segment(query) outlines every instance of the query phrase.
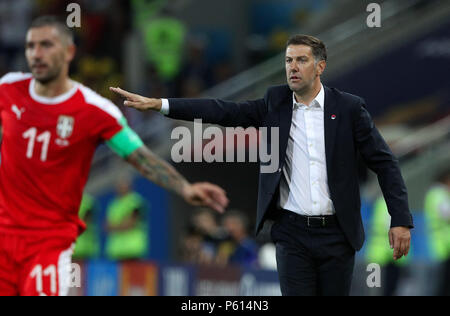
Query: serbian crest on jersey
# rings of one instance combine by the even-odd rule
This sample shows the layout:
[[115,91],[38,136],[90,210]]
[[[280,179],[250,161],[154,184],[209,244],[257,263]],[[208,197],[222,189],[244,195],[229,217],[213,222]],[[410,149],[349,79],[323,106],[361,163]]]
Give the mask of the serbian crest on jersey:
[[58,119],[57,128],[57,134],[60,138],[65,139],[69,138],[72,134],[74,126],[74,118],[70,116],[61,115]]

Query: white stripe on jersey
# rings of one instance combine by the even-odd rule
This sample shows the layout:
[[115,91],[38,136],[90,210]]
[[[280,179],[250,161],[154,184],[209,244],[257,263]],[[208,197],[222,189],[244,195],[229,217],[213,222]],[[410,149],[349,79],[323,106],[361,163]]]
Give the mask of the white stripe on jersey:
[[53,97],[46,97],[38,95],[35,90],[35,86],[36,80],[32,79],[29,85],[29,93],[32,99],[42,104],[51,105],[56,105],[64,102],[68,100],[73,97],[78,90],[79,85],[76,81],[72,81],[73,85],[73,87],[68,91],[63,94]]
[[12,72],[3,76],[0,80],[0,84],[9,84],[25,80],[32,78],[32,74],[28,73],[18,72]]
[[[29,91],[31,97],[40,103],[52,105],[64,102],[75,94],[75,93],[79,88],[85,99],[86,103],[95,106],[100,109],[107,113],[114,118],[119,121],[123,117],[122,113],[116,105],[115,105],[109,100],[101,96],[92,90],[88,88],[80,83],[74,81],[74,86],[71,90],[66,93],[55,98],[48,98],[37,95],[34,90],[34,78],[30,84]],[[9,84],[25,80],[32,78],[32,73],[12,72],[3,76],[0,80],[0,84]]]
[[79,83],[79,88],[83,95],[87,104],[93,105],[107,113],[118,121],[123,117],[122,113],[116,105],[109,100],[101,96],[97,93],[83,85]]
[[71,285],[72,261],[72,257],[75,246],[73,243],[70,248],[62,252],[61,253],[58,259],[58,267],[57,265],[58,273],[58,286],[59,284],[58,296],[67,296]]

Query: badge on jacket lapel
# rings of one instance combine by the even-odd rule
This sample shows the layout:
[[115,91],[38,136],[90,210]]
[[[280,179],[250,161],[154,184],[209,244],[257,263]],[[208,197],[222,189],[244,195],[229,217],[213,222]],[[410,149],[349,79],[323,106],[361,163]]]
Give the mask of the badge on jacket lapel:
[[336,115],[332,114],[334,115],[331,115],[331,119],[334,120],[337,118]]

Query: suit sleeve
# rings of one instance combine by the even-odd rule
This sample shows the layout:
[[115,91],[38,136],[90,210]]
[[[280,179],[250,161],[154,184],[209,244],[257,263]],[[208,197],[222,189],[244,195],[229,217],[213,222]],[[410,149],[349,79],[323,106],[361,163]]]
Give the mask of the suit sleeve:
[[405,184],[400,171],[399,165],[397,160],[375,126],[371,117],[365,107],[365,102],[361,99],[354,120],[354,133],[357,146],[360,153],[368,167],[377,174],[379,184],[388,207],[388,210],[391,216],[391,227],[403,226],[413,228],[413,221],[412,216],[409,210],[407,192]]
[[202,119],[204,123],[216,124],[228,127],[242,127],[246,128],[251,126],[258,127],[262,126],[262,121],[267,112],[267,93],[265,98],[256,100],[240,102],[235,102],[212,99],[169,99],[169,104],[170,108],[168,116],[169,118],[191,121],[198,119]]

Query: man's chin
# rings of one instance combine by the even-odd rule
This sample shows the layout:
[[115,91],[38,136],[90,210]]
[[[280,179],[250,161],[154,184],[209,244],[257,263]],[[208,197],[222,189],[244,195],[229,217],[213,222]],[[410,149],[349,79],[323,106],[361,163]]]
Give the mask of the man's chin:
[[40,74],[33,72],[33,78],[37,81],[42,84],[47,84],[52,81],[55,80],[55,76],[51,76],[46,74]]
[[288,86],[289,86],[291,90],[295,92],[302,91],[305,89],[305,85],[303,84],[294,84],[290,82],[288,82]]

